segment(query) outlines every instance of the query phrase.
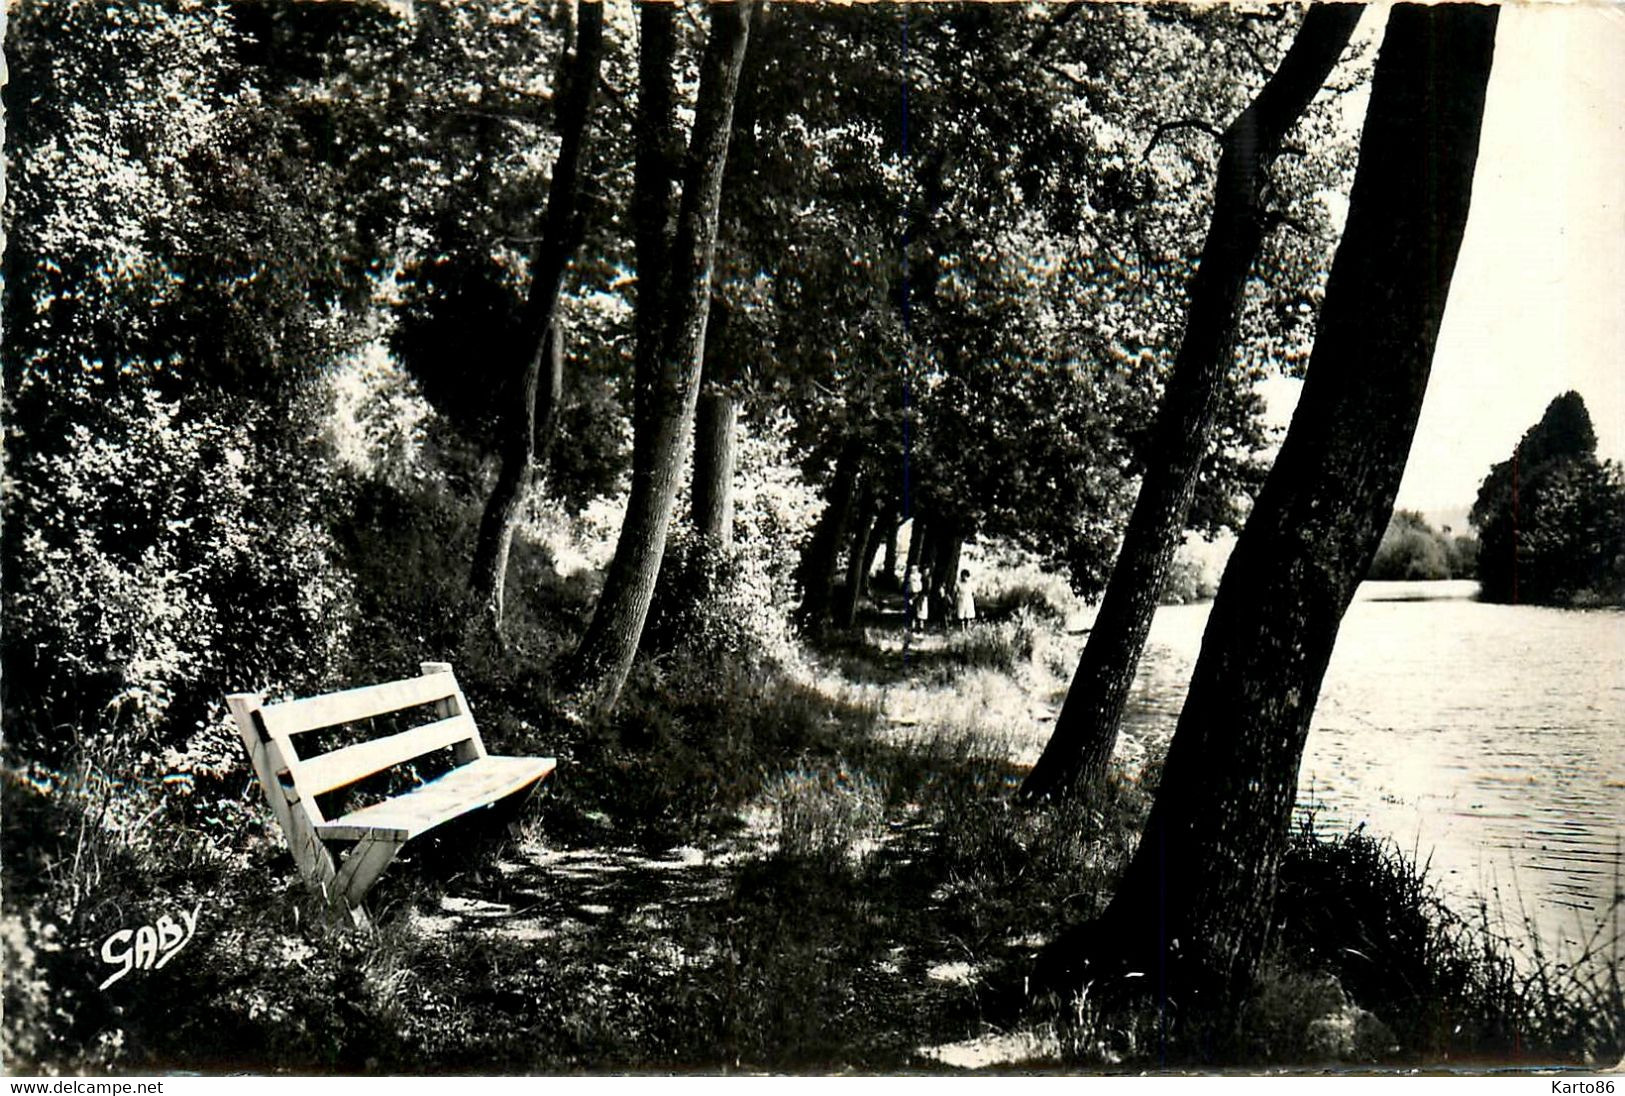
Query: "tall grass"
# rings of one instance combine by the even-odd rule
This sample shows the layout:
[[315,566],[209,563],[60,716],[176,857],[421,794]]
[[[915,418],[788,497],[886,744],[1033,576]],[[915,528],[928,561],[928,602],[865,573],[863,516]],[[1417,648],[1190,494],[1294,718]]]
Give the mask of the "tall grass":
[[1517,933],[1484,901],[1466,916],[1447,905],[1426,870],[1392,844],[1362,832],[1326,833],[1306,815],[1294,831],[1280,873],[1272,942],[1249,994],[1234,1005],[1099,994],[1094,985],[1065,1000],[1049,999],[1031,1012],[1030,1021],[1049,1025],[1074,1069],[1359,1066],[1390,1069],[1611,1066],[1625,1054],[1625,998],[1621,984],[1620,904],[1617,900],[1585,942],[1572,952],[1555,956],[1526,921]]
[[941,651],[940,662],[958,672],[974,669],[987,669],[1006,674],[1014,675],[1033,659],[1040,625],[1030,612],[1023,609],[1017,611],[1011,618],[997,623],[976,623],[947,634]]
[[1621,982],[1620,900],[1618,896],[1577,952],[1549,950],[1530,921],[1509,927],[1506,916],[1482,898],[1471,915],[1462,915],[1445,902],[1426,870],[1388,841],[1378,840],[1360,829],[1336,835],[1319,833],[1308,815],[1295,832],[1283,867],[1278,901],[1280,944],[1283,954],[1298,966],[1334,975],[1351,997],[1380,1017],[1397,1036],[1399,1060],[1427,1063],[1614,1063],[1625,1053],[1625,994]]

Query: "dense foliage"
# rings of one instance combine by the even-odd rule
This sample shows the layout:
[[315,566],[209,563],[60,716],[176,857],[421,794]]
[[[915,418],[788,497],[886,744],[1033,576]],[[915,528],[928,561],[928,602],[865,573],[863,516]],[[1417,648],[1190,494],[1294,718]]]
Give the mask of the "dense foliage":
[[1419,512],[1397,509],[1391,517],[1368,574],[1371,579],[1392,581],[1470,579],[1476,576],[1478,545],[1476,539],[1466,534],[1452,535],[1451,529],[1435,530]]
[[[1238,109],[1288,41],[1290,27],[1218,11],[945,3],[907,12],[801,4],[773,10],[755,45],[738,188],[725,205],[735,277],[721,292],[723,368],[742,391],[794,406],[810,477],[825,480],[832,503],[851,492],[837,485],[844,453],[857,452],[871,518],[886,512],[930,518],[945,535],[1009,540],[1035,551],[1086,595],[1100,592],[1148,447],[1148,420],[1175,351],[1185,288],[1206,228],[1217,149],[1207,136]],[[1333,228],[1321,196],[1345,185],[1350,143],[1329,124],[1338,96],[1328,92],[1305,121],[1306,149],[1275,180],[1284,230],[1273,232],[1250,297],[1247,334],[1222,402],[1220,440],[1204,469],[1192,525],[1209,533],[1235,523],[1262,477],[1255,455],[1266,443],[1250,383],[1269,362],[1300,363]],[[1195,113],[1191,126],[1164,130],[1163,122]]]
[[1595,434],[1582,397],[1572,390],[1553,399],[1540,420],[1526,432],[1509,458],[1493,466],[1482,484],[1470,515],[1480,538],[1479,575],[1483,599],[1500,602],[1569,605],[1619,603],[1625,596],[1625,476],[1617,464],[1597,459]]
[[7,746],[34,758],[59,758],[114,727],[127,745],[178,746],[203,725],[226,680],[286,687],[322,679],[348,630],[344,584],[333,568],[325,510],[333,474],[311,442],[324,412],[323,376],[365,333],[336,317],[368,291],[348,280],[346,237],[321,199],[328,178],[299,155],[299,141],[232,53],[232,27],[216,8],[43,3],[20,8],[9,25],[7,229],[4,374],[7,394],[4,532],[7,561],[27,561],[5,569]]

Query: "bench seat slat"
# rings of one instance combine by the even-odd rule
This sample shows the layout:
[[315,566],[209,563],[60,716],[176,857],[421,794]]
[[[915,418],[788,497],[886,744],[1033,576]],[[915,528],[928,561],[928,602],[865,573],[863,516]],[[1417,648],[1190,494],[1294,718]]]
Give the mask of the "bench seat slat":
[[465,714],[429,723],[397,734],[365,741],[302,761],[298,764],[297,783],[305,795],[318,795],[344,786],[393,766],[474,737],[477,733],[473,721]]
[[557,766],[554,758],[487,756],[453,770],[401,796],[367,807],[315,827],[323,840],[360,840],[372,836],[405,842],[474,808],[490,805],[548,776]]
[[417,677],[265,706],[260,711],[268,733],[294,735],[451,698],[457,694],[456,680],[451,673],[435,673]]

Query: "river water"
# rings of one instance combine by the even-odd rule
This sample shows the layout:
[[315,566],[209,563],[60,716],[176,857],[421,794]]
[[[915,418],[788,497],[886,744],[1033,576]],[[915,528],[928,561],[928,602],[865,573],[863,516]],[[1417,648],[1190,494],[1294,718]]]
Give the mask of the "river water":
[[[1465,915],[1483,895],[1514,932],[1527,916],[1547,945],[1575,943],[1591,935],[1615,900],[1625,867],[1625,614],[1615,610],[1578,611],[1478,603],[1474,582],[1367,583],[1361,587],[1343,622],[1315,714],[1300,776],[1300,806],[1315,804],[1317,828],[1346,828],[1361,824],[1423,860],[1449,900]],[[1165,744],[1175,725],[1206,623],[1208,604],[1161,608],[1155,617],[1124,732],[1129,750]]]

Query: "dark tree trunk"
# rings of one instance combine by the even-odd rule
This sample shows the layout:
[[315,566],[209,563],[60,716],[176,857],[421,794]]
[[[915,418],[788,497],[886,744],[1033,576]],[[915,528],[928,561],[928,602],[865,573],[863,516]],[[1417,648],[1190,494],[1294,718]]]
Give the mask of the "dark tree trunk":
[[702,394],[698,403],[692,491],[692,509],[696,531],[722,548],[731,547],[733,528],[733,480],[737,431],[737,401],[728,391],[719,389]]
[[928,523],[923,515],[917,514],[911,519],[909,545],[905,561],[905,572],[921,567],[924,557],[925,545],[928,538]]
[[652,432],[658,411],[659,381],[661,377],[663,324],[671,288],[668,283],[671,261],[671,226],[675,211],[672,187],[682,153],[675,125],[675,89],[673,71],[676,42],[674,9],[669,5],[647,4],[640,6],[638,103],[632,204],[634,245],[637,272],[635,316],[634,431]]
[[[635,321],[638,339],[632,480],[627,512],[594,616],[576,654],[577,683],[603,710],[613,706],[627,677],[642,634],[668,534],[683,452],[693,423],[704,351],[721,193],[735,97],[748,38],[749,2],[711,6],[712,31],[701,67],[700,85],[673,242],[668,252],[663,245],[669,198],[667,154],[672,115],[672,14],[670,4],[642,4],[643,54],[640,58],[639,159],[634,182],[640,286]],[[650,281],[651,265],[665,274]]]
[[932,601],[932,614],[934,618],[948,619],[952,616],[950,592],[957,581],[964,537],[955,528],[944,526],[937,542],[937,550],[929,580]]
[[890,517],[890,524],[884,546],[885,552],[881,568],[891,584],[895,584],[898,580],[897,566],[898,562],[898,540],[902,524],[897,520],[897,516],[894,512]]
[[862,500],[856,509],[857,520],[849,549],[845,585],[834,613],[836,625],[849,630],[855,626],[858,606],[861,599],[865,564],[872,562],[873,556],[870,547],[875,538],[874,531],[880,519],[874,514],[873,487],[866,484],[862,492]]
[[[734,483],[740,399],[735,390],[740,378],[734,364],[737,352],[728,334],[732,313],[720,291],[713,299],[697,413],[691,496],[691,517],[695,530],[708,542],[727,550],[733,541]],[[730,156],[725,175],[727,191],[755,186],[759,92],[764,66],[760,49],[751,49],[743,66],[736,95]],[[748,36],[759,45],[769,16],[766,4],[756,3],[750,9]],[[724,225],[725,238],[731,230]]]
[[581,169],[602,54],[602,3],[577,4],[577,37],[574,55],[564,70],[564,88],[557,114],[562,143],[553,170],[540,240],[531,259],[531,280],[523,317],[523,344],[532,348],[524,361],[516,364],[510,380],[511,401],[499,445],[501,467],[478,530],[469,585],[492,628],[500,632],[507,564],[514,529],[537,462],[538,434],[544,461],[562,392],[562,338],[557,325],[557,308],[567,266],[579,244],[584,228]]
[[1031,798],[1068,793],[1105,776],[1144,643],[1174,554],[1183,537],[1201,465],[1211,447],[1220,394],[1234,356],[1235,329],[1248,275],[1268,229],[1269,213],[1264,206],[1269,169],[1290,129],[1316,94],[1341,53],[1363,8],[1357,5],[1312,6],[1279,68],[1223,136],[1212,220],[1199,267],[1192,280],[1186,328],[1155,426],[1156,443],[1100,609],[1047,746],[1022,786],[1022,795]]
[[525,369],[520,379],[522,387],[508,408],[513,421],[508,424],[499,475],[483,514],[476,545],[472,583],[475,593],[481,597],[488,622],[500,634],[508,560],[514,531],[535,467],[544,464],[554,435],[563,386],[563,340],[556,322],[548,328],[537,358]]
[[802,601],[797,614],[803,625],[816,630],[827,623],[832,609],[834,575],[839,564],[840,550],[847,538],[858,497],[858,484],[861,449],[856,441],[849,440],[843,447],[832,476],[825,508],[803,552],[798,568],[798,577],[802,587]]
[[895,554],[895,541],[888,542],[888,530],[894,538],[896,526],[896,516],[894,511],[877,511],[868,537],[864,558],[861,563],[859,572],[858,595],[863,596],[870,591],[870,576],[873,571],[875,561],[884,545],[891,542]]
[[921,544],[917,562],[921,573],[922,580],[928,592],[933,578],[941,540],[939,529],[935,523],[927,522],[921,526]]
[[1302,396],[1285,442],[1223,577],[1146,831],[1119,890],[1099,920],[1065,932],[1040,958],[1041,981],[1057,986],[1134,970],[1150,975],[1139,984],[1164,996],[1213,988],[1231,994],[1247,987],[1264,947],[1310,719],[1344,611],[1376,552],[1406,463],[1468,211],[1497,15],[1493,6],[1395,6],[1377,63],[1346,227],[1333,265]]

